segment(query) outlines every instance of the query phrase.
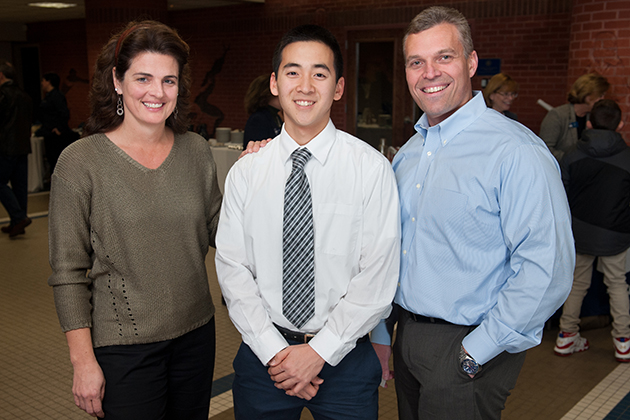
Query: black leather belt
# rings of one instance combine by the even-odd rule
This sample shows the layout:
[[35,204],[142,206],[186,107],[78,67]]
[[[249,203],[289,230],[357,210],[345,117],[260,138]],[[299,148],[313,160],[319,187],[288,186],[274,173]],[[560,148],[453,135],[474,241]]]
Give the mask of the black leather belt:
[[276,324],[274,325],[284,338],[291,341],[296,341],[302,343],[307,343],[316,335],[312,333],[307,333],[295,332],[282,327]]
[[[284,338],[290,341],[293,341],[301,343],[308,343],[314,336],[315,338],[316,333],[307,333],[295,332],[287,329],[276,324],[274,325]],[[357,343],[361,343],[369,340],[369,336],[365,335],[357,340]]]
[[405,312],[410,318],[416,322],[425,323],[439,324],[446,325],[458,325],[439,318],[429,317],[424,316],[413,313],[401,308],[401,310]]

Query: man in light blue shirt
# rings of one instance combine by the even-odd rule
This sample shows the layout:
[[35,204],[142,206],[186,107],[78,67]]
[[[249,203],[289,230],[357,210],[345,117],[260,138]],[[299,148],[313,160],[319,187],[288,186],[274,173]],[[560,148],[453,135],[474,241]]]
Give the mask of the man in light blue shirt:
[[[411,94],[424,113],[415,127],[417,132],[398,153],[393,163],[401,202],[402,236],[400,280],[395,300],[398,317],[398,329],[393,352],[400,419],[499,419],[509,392],[514,386],[525,357],[524,350],[540,344],[544,322],[562,305],[570,290],[575,257],[569,210],[556,161],[541,140],[525,127],[486,107],[481,92],[473,93],[470,80],[478,66],[467,20],[457,10],[433,6],[419,14],[411,23],[404,40],[407,80]],[[373,333],[372,338],[383,367],[385,380],[391,377],[386,363],[391,353],[389,333],[383,322]]]

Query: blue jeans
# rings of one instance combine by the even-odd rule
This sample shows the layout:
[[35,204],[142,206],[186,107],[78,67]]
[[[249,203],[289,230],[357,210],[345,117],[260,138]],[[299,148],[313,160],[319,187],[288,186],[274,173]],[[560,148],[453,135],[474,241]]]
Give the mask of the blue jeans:
[[[11,219],[10,223],[13,225],[25,219],[27,215],[28,179],[28,162],[27,155],[11,156],[0,156],[0,202],[5,208]],[[11,188],[7,185],[11,181]]]
[[360,343],[335,367],[325,364],[319,375],[324,381],[315,397],[308,401],[297,397],[287,396],[284,391],[276,388],[268,373],[267,369],[246,344],[242,343],[233,364],[235,373],[233,387],[234,411],[236,420],[266,419],[275,420],[299,420],[303,408],[309,408],[315,420],[336,419],[376,420],[378,416],[378,389],[382,372],[378,359],[370,341]]

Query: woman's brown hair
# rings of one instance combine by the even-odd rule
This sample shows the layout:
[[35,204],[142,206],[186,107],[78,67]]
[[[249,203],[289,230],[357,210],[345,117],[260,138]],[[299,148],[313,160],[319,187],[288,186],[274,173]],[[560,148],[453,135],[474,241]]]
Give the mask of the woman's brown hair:
[[246,92],[244,100],[244,105],[247,113],[250,115],[262,108],[268,105],[269,102],[273,96],[270,90],[270,74],[265,74],[257,77],[251,82]]
[[122,81],[134,58],[140,54],[148,52],[162,54],[173,57],[179,65],[178,93],[176,109],[166,120],[166,125],[179,134],[186,132],[189,124],[190,97],[191,79],[189,62],[189,47],[179,36],[175,30],[159,22],[153,21],[131,22],[122,30],[111,38],[103,48],[97,59],[89,96],[91,111],[84,130],[84,136],[113,130],[123,122],[124,116],[117,115],[116,110],[118,95],[114,90],[114,85],[112,69],[116,67],[116,78]]

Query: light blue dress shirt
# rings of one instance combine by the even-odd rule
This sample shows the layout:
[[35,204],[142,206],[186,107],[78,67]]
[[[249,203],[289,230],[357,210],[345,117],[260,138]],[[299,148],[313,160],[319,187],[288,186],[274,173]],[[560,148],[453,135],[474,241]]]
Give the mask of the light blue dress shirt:
[[[570,214],[557,163],[543,142],[526,127],[486,107],[482,95],[477,92],[471,100],[440,124],[430,127],[425,114],[415,126],[417,132],[396,155],[393,165],[397,179],[401,204],[402,236],[400,279],[395,301],[410,312],[443,319],[455,324],[480,326],[463,339],[464,348],[482,365],[504,351],[516,353],[540,344],[544,322],[562,305],[571,288],[575,256]],[[389,337],[382,323],[373,333],[373,342],[389,345]]]

